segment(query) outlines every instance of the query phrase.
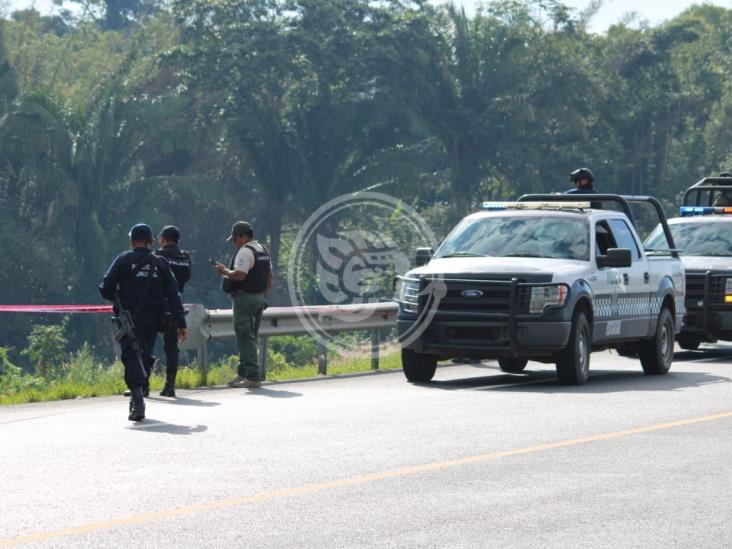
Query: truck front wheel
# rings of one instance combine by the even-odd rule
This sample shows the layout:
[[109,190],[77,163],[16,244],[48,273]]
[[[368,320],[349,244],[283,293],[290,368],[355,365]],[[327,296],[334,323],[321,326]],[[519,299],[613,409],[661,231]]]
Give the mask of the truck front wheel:
[[666,306],[660,312],[654,337],[649,340],[640,341],[639,353],[642,366],[645,373],[651,375],[660,375],[667,374],[671,366],[673,359],[674,337],[674,321],[671,313]]
[[402,349],[401,354],[403,369],[404,374],[408,381],[413,382],[427,382],[431,380],[435,374],[437,362],[437,357],[433,355],[421,354],[409,349]]
[[590,324],[584,312],[580,311],[574,314],[569,340],[566,347],[556,355],[556,369],[560,383],[567,385],[582,385],[588,380],[591,348],[592,343]]

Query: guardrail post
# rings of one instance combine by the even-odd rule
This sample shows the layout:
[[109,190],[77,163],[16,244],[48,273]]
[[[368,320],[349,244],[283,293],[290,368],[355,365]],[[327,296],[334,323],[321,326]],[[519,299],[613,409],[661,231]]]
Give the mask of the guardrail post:
[[319,339],[318,344],[318,373],[321,375],[327,375],[327,345],[323,339]]
[[208,362],[207,341],[204,341],[201,346],[197,350],[197,360],[199,369],[200,377],[200,384],[203,386],[207,385]]
[[266,380],[267,366],[267,351],[268,337],[264,336],[260,336],[259,354],[258,359],[261,375],[262,381]]
[[371,333],[371,366],[372,370],[379,370],[380,336],[380,329],[374,329]]

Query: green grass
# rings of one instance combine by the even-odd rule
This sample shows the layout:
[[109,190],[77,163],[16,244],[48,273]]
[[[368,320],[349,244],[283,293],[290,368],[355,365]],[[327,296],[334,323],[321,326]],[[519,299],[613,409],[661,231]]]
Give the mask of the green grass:
[[[17,387],[0,389],[0,405],[59,400],[120,394],[126,389],[121,363],[115,363],[107,368],[95,363],[89,355],[81,355],[71,364],[66,366],[67,373],[63,378],[49,381],[29,377],[29,381]],[[268,381],[285,381],[319,376],[317,364],[298,366],[289,365],[280,360],[273,361],[272,368],[267,374]],[[224,385],[229,380],[236,376],[237,357],[233,356],[209,367],[206,386]],[[341,360],[335,359],[328,363],[328,375],[339,375],[371,371],[371,358],[363,359]],[[200,373],[195,366],[179,369],[176,384],[177,388],[194,388],[202,386]],[[400,369],[401,365],[399,353],[393,353],[381,357],[379,369]],[[165,381],[164,374],[154,374],[151,378],[151,392],[161,390]]]

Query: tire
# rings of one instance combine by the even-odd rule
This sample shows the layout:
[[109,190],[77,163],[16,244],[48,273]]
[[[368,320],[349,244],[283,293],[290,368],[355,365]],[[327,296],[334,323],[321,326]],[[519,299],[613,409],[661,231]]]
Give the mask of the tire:
[[674,335],[674,322],[672,314],[667,307],[663,307],[660,312],[654,337],[649,340],[641,341],[639,351],[641,364],[646,375],[662,375],[667,374],[671,366],[673,359]]
[[437,360],[437,356],[418,353],[408,349],[402,349],[401,353],[403,370],[406,379],[411,382],[429,382],[433,377],[436,370]]
[[574,314],[569,340],[566,347],[556,355],[556,370],[560,383],[567,385],[582,385],[588,380],[591,348],[592,343],[591,336],[591,326],[584,312],[579,311]]
[[677,336],[677,341],[680,347],[686,350],[696,350],[699,348],[701,341],[699,337],[692,334],[686,333],[682,333]]
[[503,372],[512,373],[519,373],[525,370],[528,360],[526,359],[517,358],[509,357],[498,357],[498,363],[500,368]]

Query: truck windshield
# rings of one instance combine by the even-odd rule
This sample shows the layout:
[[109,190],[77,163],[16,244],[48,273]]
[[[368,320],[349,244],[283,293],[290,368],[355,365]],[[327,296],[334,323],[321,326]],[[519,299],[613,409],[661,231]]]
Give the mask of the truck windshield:
[[517,216],[496,216],[463,220],[446,239],[437,251],[434,257],[529,257],[566,259],[588,261],[589,257],[589,243],[588,224],[583,220],[557,217]]
[[[670,225],[670,229],[677,247],[683,255],[692,256],[732,256],[732,224],[720,222],[706,222],[700,220],[696,222],[690,222]],[[646,240],[645,247],[649,249],[668,249],[668,244],[659,225]]]

